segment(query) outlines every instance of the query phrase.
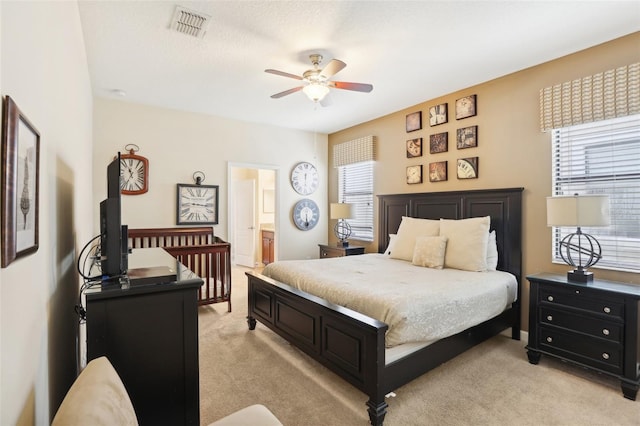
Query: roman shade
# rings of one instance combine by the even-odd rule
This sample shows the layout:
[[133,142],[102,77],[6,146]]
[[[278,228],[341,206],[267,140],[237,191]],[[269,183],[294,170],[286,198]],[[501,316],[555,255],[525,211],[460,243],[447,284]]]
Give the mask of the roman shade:
[[338,144],[333,147],[333,156],[334,168],[356,163],[375,160],[375,136],[366,136],[361,138]]
[[636,114],[640,113],[640,62],[639,62],[545,88],[540,90],[540,125],[543,132],[558,128]]

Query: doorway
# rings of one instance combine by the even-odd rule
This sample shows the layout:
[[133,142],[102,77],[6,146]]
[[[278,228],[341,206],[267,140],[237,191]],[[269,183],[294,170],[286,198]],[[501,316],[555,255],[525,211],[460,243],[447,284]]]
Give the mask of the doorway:
[[278,168],[274,166],[238,163],[229,163],[228,175],[229,191],[228,195],[229,241],[231,245],[231,260],[234,265],[250,267],[262,266],[263,254],[262,236],[263,232],[271,232],[274,237],[273,248],[273,257],[277,259],[277,198],[277,190]]

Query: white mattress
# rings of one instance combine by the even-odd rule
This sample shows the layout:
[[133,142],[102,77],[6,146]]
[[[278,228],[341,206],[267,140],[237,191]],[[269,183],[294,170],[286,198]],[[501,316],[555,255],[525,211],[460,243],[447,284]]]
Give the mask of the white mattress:
[[280,261],[267,265],[262,274],[334,303],[348,308],[383,322],[389,326],[386,336],[386,346],[390,347],[413,342],[429,343],[457,333],[496,316],[505,310],[517,299],[517,280],[513,275],[501,271],[471,272],[452,269],[440,270],[415,266],[407,261],[392,259],[382,254],[363,255],[324,259],[285,261]]

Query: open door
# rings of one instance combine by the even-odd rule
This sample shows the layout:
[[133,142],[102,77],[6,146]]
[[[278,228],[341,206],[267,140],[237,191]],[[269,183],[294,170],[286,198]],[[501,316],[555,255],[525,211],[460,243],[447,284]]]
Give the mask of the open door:
[[235,207],[234,211],[235,225],[234,233],[235,237],[235,264],[255,268],[256,238],[256,225],[255,202],[256,197],[255,180],[239,180],[235,182]]

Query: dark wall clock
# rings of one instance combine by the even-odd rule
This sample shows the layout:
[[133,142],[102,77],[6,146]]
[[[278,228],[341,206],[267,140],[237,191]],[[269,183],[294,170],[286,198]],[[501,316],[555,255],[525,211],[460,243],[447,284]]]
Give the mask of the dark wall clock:
[[177,184],[177,225],[196,224],[218,224],[218,192],[219,188],[217,185],[185,184]]
[[319,220],[319,209],[316,203],[310,199],[302,199],[295,204],[293,211],[293,221],[298,228],[304,231],[310,230],[315,227]]
[[138,150],[136,145],[130,144],[125,147],[125,149],[131,146],[136,146],[130,149],[128,154],[121,154],[121,174],[122,178],[121,183],[121,193],[125,195],[138,195],[146,193],[148,190],[148,175],[149,163],[147,158],[136,154]]

